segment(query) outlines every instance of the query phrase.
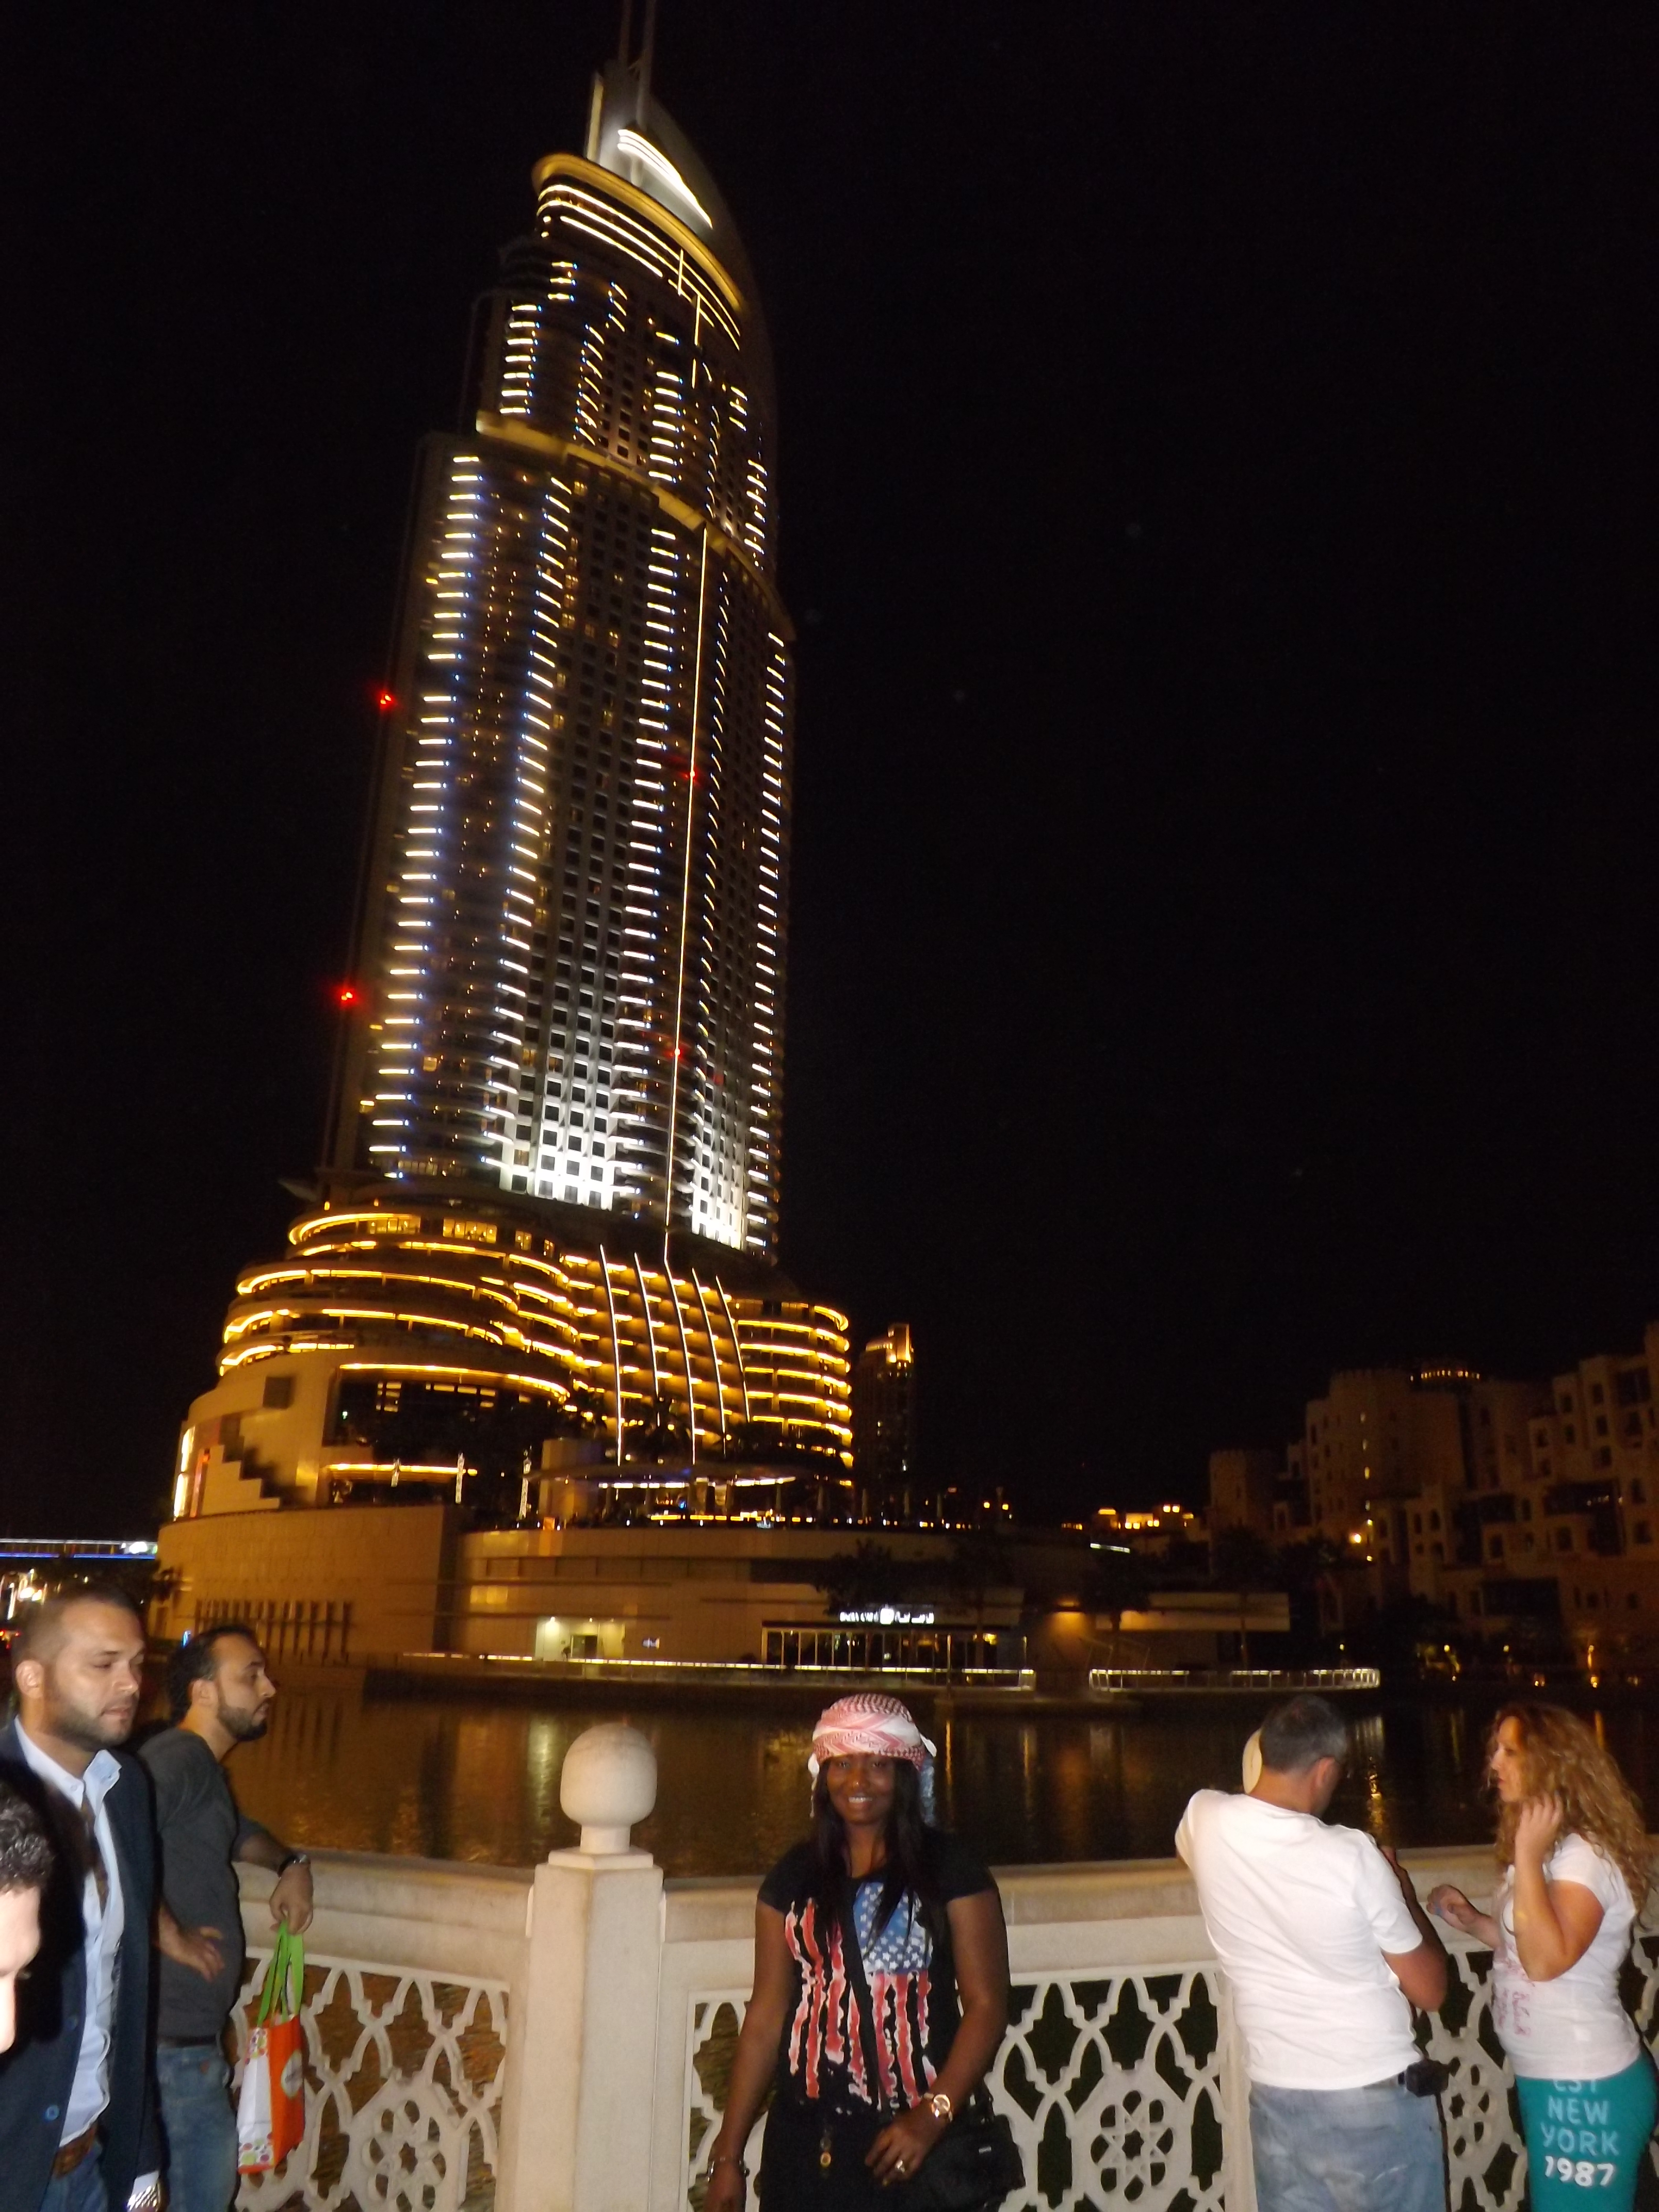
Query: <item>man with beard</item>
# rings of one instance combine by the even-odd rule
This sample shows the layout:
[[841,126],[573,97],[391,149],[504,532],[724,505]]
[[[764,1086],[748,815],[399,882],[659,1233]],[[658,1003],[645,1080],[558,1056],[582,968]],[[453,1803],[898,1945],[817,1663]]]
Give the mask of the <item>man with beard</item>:
[[[16,2043],[0,2068],[0,2212],[117,2212],[159,2206],[161,2160],[149,2067],[149,1932],[154,1903],[153,1848],[146,1786],[132,1759],[121,1751],[137,1713],[146,1641],[139,1616],[124,1592],[82,1586],[31,1606],[11,1650],[16,1714],[0,1731],[0,1778],[30,1804],[52,1838],[56,1864],[42,1893],[39,1954],[19,1995]],[[158,1917],[161,1941],[181,1962],[200,1958],[195,1942],[163,1911]]]
[[312,1875],[307,1854],[289,1850],[238,1811],[222,1765],[236,1744],[264,1736],[276,1692],[251,1629],[225,1622],[190,1638],[168,1660],[167,1686],[173,1726],[144,1743],[140,1752],[154,1782],[162,1893],[173,1917],[217,1945],[218,1970],[205,1981],[164,1956],[160,1971],[157,2064],[170,2212],[226,2212],[237,2191],[238,2144],[224,2047],[226,2022],[240,1991],[245,1957],[236,1860],[270,1868],[279,1876],[270,1899],[271,1924],[302,1932],[313,1917]]

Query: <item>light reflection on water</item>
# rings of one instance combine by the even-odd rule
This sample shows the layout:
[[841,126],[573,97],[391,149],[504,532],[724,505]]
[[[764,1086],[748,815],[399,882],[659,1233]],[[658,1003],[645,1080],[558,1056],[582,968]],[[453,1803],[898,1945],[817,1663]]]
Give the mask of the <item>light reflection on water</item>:
[[[753,1710],[548,1706],[441,1699],[368,1701],[352,1692],[285,1690],[266,1739],[235,1753],[231,1771],[242,1805],[287,1838],[312,1846],[524,1865],[576,1838],[557,1808],[557,1775],[572,1738],[597,1721],[628,1719],[652,1741],[659,1765],[658,1812],[635,1833],[672,1875],[754,1874],[766,1868],[805,1832],[811,1723],[802,1711],[769,1718]],[[936,1817],[963,1832],[994,1863],[1167,1856],[1186,1798],[1198,1786],[1237,1787],[1241,1747],[1265,1705],[1239,1702],[1150,1705],[1138,1714],[1027,1717],[953,1713],[925,1728],[938,1739]],[[1349,1705],[1356,1753],[1333,1814],[1402,1846],[1486,1841],[1492,1823],[1477,1771],[1492,1704]],[[1659,1723],[1640,1710],[1612,1709],[1594,1717],[1632,1784],[1655,1811],[1646,1781],[1650,1758],[1659,1780]]]

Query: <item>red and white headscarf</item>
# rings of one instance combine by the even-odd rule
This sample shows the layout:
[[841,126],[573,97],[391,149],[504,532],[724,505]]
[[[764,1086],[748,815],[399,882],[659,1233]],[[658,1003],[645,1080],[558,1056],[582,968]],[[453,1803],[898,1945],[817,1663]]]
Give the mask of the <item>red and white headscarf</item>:
[[880,1693],[858,1692],[839,1699],[824,1711],[815,1725],[811,1753],[808,1761],[809,1772],[815,1780],[824,1760],[856,1753],[908,1761],[920,1770],[935,1753],[935,1744],[922,1736],[908,1709],[899,1700]]

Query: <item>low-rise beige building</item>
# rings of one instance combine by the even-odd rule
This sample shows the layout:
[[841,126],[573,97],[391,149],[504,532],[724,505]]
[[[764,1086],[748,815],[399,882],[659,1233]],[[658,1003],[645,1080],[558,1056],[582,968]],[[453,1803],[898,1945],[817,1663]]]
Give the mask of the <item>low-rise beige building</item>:
[[1114,1619],[1087,1607],[1088,1552],[1041,1536],[1012,1543],[1006,1583],[976,1577],[949,1535],[889,1530],[867,1570],[849,1567],[855,1533],[845,1529],[712,1522],[465,1530],[453,1504],[420,1504],[218,1513],[175,1522],[161,1531],[154,1632],[169,1641],[228,1618],[249,1622],[278,1666],[350,1666],[426,1653],[557,1662],[621,1660],[690,1666],[763,1665],[1018,1677],[1026,1668],[1078,1673],[1103,1666],[1210,1666],[1228,1655],[1239,1632],[1273,1633],[1287,1626],[1283,1600],[1269,1593],[1166,1592]]

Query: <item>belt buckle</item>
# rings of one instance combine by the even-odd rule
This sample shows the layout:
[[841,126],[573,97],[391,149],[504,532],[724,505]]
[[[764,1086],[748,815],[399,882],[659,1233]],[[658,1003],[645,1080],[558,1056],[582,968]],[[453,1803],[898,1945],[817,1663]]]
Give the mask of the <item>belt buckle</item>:
[[76,2170],[93,2148],[98,2132],[95,2121],[71,2141],[61,2144],[54,2158],[52,2171],[53,2179],[62,2178]]

